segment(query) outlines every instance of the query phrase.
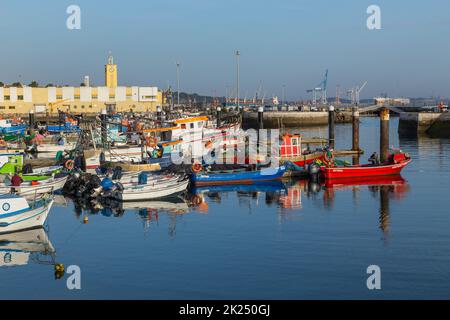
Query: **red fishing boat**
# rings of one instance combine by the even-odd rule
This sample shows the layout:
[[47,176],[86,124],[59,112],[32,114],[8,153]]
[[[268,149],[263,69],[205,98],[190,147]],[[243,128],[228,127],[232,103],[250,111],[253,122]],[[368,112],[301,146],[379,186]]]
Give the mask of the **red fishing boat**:
[[347,166],[334,166],[334,161],[333,157],[325,157],[325,162],[327,165],[321,167],[321,173],[325,179],[346,179],[350,178],[373,177],[395,175],[399,175],[402,169],[412,161],[409,155],[400,151],[397,151],[390,155],[389,159],[386,163],[378,164],[370,164]]

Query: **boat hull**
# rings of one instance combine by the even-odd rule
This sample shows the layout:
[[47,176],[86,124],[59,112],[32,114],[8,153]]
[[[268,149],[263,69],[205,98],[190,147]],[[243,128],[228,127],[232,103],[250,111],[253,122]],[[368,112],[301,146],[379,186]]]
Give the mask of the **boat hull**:
[[[31,185],[31,182],[25,181],[22,185],[18,187],[14,187],[16,194],[28,198],[47,193],[50,193],[62,189],[67,181],[68,176],[64,176],[64,177],[52,179],[49,181],[44,180],[38,181],[41,183],[37,185]],[[12,186],[6,186],[3,182],[0,186],[0,194],[10,193]]]
[[23,212],[17,213],[5,214],[0,217],[0,234],[8,233],[23,230],[38,228],[43,226],[47,218],[49,212],[53,203],[53,200],[50,200],[49,202],[42,206],[35,209],[31,209]]
[[405,166],[411,162],[411,158],[405,161],[397,164],[377,165],[364,165],[360,166],[338,167],[322,167],[321,170],[323,175],[325,179],[347,179],[351,178],[372,177],[386,176],[395,175],[399,175],[401,171]]
[[234,173],[209,173],[193,174],[191,178],[193,182],[196,186],[226,185],[227,184],[253,184],[261,182],[277,180],[281,179],[286,171],[286,167],[280,167],[278,168],[272,168],[264,169],[257,171],[249,171]]
[[181,182],[168,185],[155,186],[141,185],[125,188],[121,193],[117,193],[112,197],[121,201],[135,201],[146,200],[161,199],[178,196],[178,195],[186,190],[190,180],[186,180]]

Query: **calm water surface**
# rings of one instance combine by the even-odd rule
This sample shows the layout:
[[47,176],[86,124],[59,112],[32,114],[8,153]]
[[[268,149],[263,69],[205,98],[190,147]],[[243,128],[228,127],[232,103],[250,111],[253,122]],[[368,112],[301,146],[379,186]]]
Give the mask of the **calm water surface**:
[[[310,299],[450,298],[450,164],[450,141],[422,137],[417,139],[398,139],[397,121],[394,117],[391,121],[391,144],[409,152],[414,161],[402,173],[403,179],[390,179],[388,187],[362,185],[344,186],[316,186],[300,181],[288,181],[285,186],[275,183],[259,188],[232,190],[198,190],[206,202],[196,208],[182,203],[163,203],[148,205],[149,209],[99,210],[89,216],[89,224],[82,224],[83,217],[88,211],[74,205],[70,200],[53,208],[49,216],[47,233],[0,236],[0,299],[43,298],[73,298],[196,299]],[[56,250],[55,262],[80,266],[82,274],[82,290],[68,290],[66,286],[67,275],[60,280],[55,279],[51,256],[41,251],[51,246]],[[361,147],[366,151],[365,160],[372,151],[378,150],[379,128],[377,118],[363,118],[361,126]],[[379,265],[382,273],[381,290],[369,291],[366,286],[366,268],[373,264]],[[336,129],[337,148],[349,148],[351,144],[351,126],[339,125]],[[326,128],[314,128],[301,131],[308,136],[327,136]],[[42,253],[10,257],[25,247]],[[40,237],[41,241],[31,243],[35,237]]]

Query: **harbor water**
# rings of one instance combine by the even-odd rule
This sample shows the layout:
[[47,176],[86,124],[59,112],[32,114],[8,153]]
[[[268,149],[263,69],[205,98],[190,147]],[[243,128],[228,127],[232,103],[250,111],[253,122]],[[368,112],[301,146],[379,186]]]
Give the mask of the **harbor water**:
[[[0,299],[232,299],[418,299],[425,298],[450,299],[450,163],[450,140],[425,138],[399,138],[397,133],[398,119],[393,117],[390,122],[390,144],[408,152],[414,161],[402,171],[402,179],[391,179],[380,185],[316,185],[296,180],[250,187],[243,186],[194,190],[204,202],[195,206],[181,202],[138,203],[141,208],[124,207],[120,209],[96,208],[87,209],[61,197],[51,210],[44,235],[35,233],[21,238],[14,234],[0,236]],[[365,152],[360,161],[365,162],[372,152],[379,150],[379,119],[361,118],[360,146]],[[69,273],[56,280],[53,262],[65,264],[66,272],[72,264],[81,270],[81,290],[68,290]],[[336,128],[336,149],[351,148],[351,124],[338,124]],[[381,290],[369,290],[367,286],[367,267],[375,264],[381,269]],[[25,251],[39,241],[44,242],[44,248],[55,248],[54,258],[44,250],[26,253],[14,261],[15,253]],[[307,136],[327,136],[327,127],[314,127],[297,130]]]

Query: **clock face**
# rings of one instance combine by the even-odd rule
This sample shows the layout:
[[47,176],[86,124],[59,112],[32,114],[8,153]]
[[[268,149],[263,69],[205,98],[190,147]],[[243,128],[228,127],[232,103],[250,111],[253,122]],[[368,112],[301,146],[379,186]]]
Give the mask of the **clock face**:
[[114,67],[110,67],[109,70],[110,72],[114,72]]

